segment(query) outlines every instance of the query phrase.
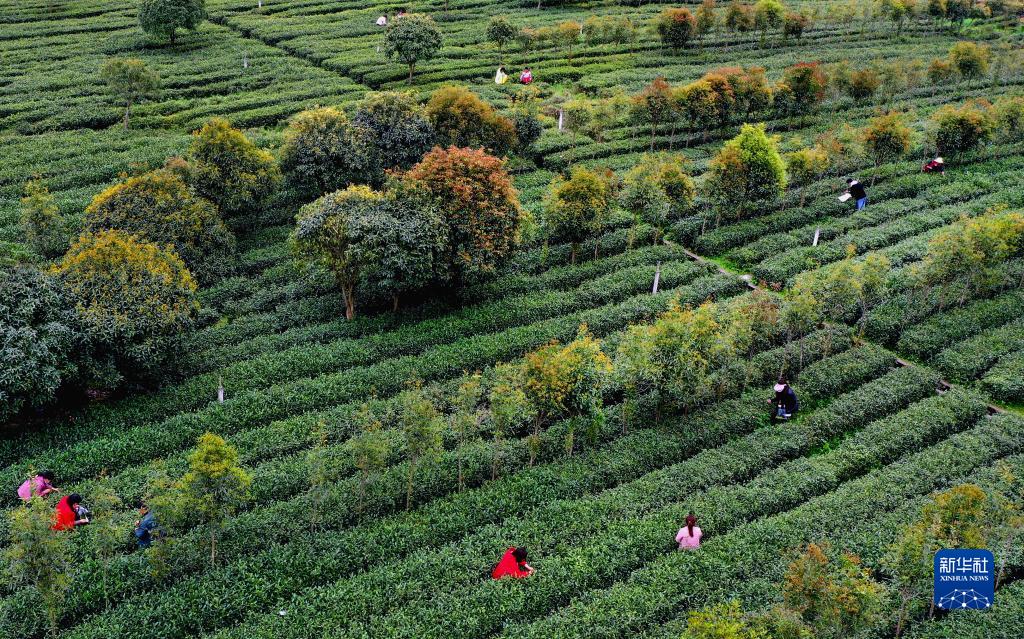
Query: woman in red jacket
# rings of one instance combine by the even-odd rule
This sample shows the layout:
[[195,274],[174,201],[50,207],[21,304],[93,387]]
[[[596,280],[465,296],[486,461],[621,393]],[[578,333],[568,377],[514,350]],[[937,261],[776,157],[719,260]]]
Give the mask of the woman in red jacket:
[[73,528],[77,525],[88,523],[88,519],[80,516],[76,507],[81,503],[81,497],[77,494],[71,494],[62,498],[56,506],[55,520],[52,529],[57,531],[68,530]]
[[534,569],[526,562],[527,550],[523,547],[510,547],[506,551],[492,572],[492,579],[499,579],[508,576],[515,578],[524,578],[534,574]]

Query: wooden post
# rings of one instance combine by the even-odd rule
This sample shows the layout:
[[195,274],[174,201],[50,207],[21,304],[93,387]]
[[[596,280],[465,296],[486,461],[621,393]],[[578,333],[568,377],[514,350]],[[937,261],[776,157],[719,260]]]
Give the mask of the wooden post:
[[657,294],[660,280],[660,261],[657,263],[653,286],[652,290],[652,294]]
[[563,118],[564,114],[563,109],[560,108],[558,112],[558,131],[562,132],[563,128]]
[[815,231],[813,239],[813,243],[812,245],[816,247],[817,246],[819,242],[820,232],[820,227],[817,227]]
[[219,404],[224,402],[224,388],[223,386],[222,377],[219,377],[218,386],[218,391],[217,395]]

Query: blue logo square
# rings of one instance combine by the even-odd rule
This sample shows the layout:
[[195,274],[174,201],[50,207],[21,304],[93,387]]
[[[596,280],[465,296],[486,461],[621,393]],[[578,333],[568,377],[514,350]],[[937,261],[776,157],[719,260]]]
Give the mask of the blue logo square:
[[934,559],[934,602],[937,607],[949,610],[956,609],[986,609],[991,607],[994,601],[995,568],[993,555],[989,550],[975,549],[943,549],[936,553]]

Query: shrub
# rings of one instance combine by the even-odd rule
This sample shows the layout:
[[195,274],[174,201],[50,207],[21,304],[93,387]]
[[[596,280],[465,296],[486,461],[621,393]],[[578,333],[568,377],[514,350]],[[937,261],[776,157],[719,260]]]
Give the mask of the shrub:
[[188,156],[191,180],[198,193],[217,204],[221,211],[229,215],[238,214],[259,206],[274,192],[280,180],[280,171],[270,153],[258,148],[240,131],[232,127],[228,121],[222,118],[213,118],[198,131],[193,134]]
[[302,196],[316,198],[323,194],[335,191],[360,180],[362,176],[370,172],[372,152],[369,145],[372,139],[370,135],[362,136],[353,130],[343,111],[329,107],[301,111],[293,117],[285,130],[281,154],[281,168],[291,187],[297,190]]
[[94,197],[85,212],[84,225],[86,232],[115,229],[136,235],[159,246],[172,245],[176,253],[201,283],[209,283],[231,272],[235,239],[222,222],[214,205],[190,192],[184,182],[169,170],[157,170],[132,178],[110,187]]
[[891,112],[873,118],[863,132],[865,147],[876,166],[885,163],[893,162],[904,156],[909,151],[911,140],[911,131],[905,123],[903,114],[896,112]]
[[881,84],[881,79],[874,69],[866,68],[854,71],[850,74],[845,86],[847,94],[856,101],[860,102],[873,96],[875,92]]
[[500,156],[507,154],[516,144],[515,127],[513,123],[503,116],[499,115],[492,107],[467,88],[452,86],[444,86],[433,92],[426,106],[426,115],[433,126],[439,145],[472,148],[482,148],[493,154]]
[[584,240],[599,233],[610,211],[612,199],[608,183],[596,173],[578,165],[572,169],[568,181],[558,175],[551,183],[546,197],[543,224],[546,237],[557,242],[569,242],[572,247],[570,263],[575,264],[579,244]]
[[352,116],[352,125],[361,140],[349,144],[348,153],[369,152],[370,159],[356,181],[378,186],[383,184],[386,170],[407,170],[422,158],[434,145],[435,135],[423,108],[409,94],[391,91],[369,94],[357,104]]
[[1007,96],[1001,98],[995,103],[994,112],[996,123],[996,130],[1001,140],[1012,142],[1024,140],[1024,96]]
[[657,17],[655,26],[656,30],[664,45],[673,49],[683,49],[696,34],[696,20],[688,8],[667,8]]
[[119,230],[106,230],[80,236],[53,270],[67,290],[85,326],[95,352],[97,384],[116,386],[125,379],[152,378],[162,372],[184,334],[192,327],[198,304],[195,299],[196,283],[180,258],[174,253]]
[[991,138],[995,131],[995,125],[990,108],[986,105],[977,103],[966,103],[959,107],[948,105],[936,111],[931,118],[934,130],[934,141],[939,154],[958,157],[976,148]]
[[994,398],[1000,401],[1018,404],[1024,402],[1024,353],[1010,353],[1002,357],[988,370],[980,380],[979,385]]
[[0,269],[0,343],[5,345],[0,351],[0,367],[4,371],[0,378],[0,423],[5,422],[27,407],[40,408],[48,404],[61,388],[76,381],[85,344],[83,328],[74,310],[73,302],[57,279],[31,266]]
[[452,148],[435,148],[407,173],[404,178],[412,189],[420,189],[431,197],[447,226],[446,239],[447,251],[441,262],[455,284],[460,284],[491,273],[509,258],[520,239],[520,233],[525,217],[519,203],[518,197],[502,161],[479,150]]
[[956,42],[950,49],[949,54],[950,62],[964,78],[973,78],[981,76],[987,73],[990,55],[989,47],[968,41]]
[[155,36],[168,38],[171,44],[175,44],[176,34],[179,29],[190,30],[195,30],[207,16],[205,5],[205,0],[141,0],[138,13],[141,28],[147,33]]
[[60,215],[58,207],[48,189],[36,178],[25,183],[23,195],[20,201],[21,213],[19,224],[29,246],[40,255],[47,258],[53,258],[63,253],[68,243],[65,219]]

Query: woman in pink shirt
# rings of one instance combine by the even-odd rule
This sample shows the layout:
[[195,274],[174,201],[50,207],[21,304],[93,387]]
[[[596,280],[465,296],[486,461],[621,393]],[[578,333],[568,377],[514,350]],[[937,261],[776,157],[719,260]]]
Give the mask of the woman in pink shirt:
[[25,480],[18,489],[17,493],[20,499],[26,502],[35,496],[43,497],[57,490],[52,484],[54,477],[53,473],[49,471],[43,471],[29,479]]
[[686,526],[680,529],[675,538],[680,550],[687,550],[699,548],[702,536],[702,530],[696,524],[696,519],[692,511],[686,518]]

